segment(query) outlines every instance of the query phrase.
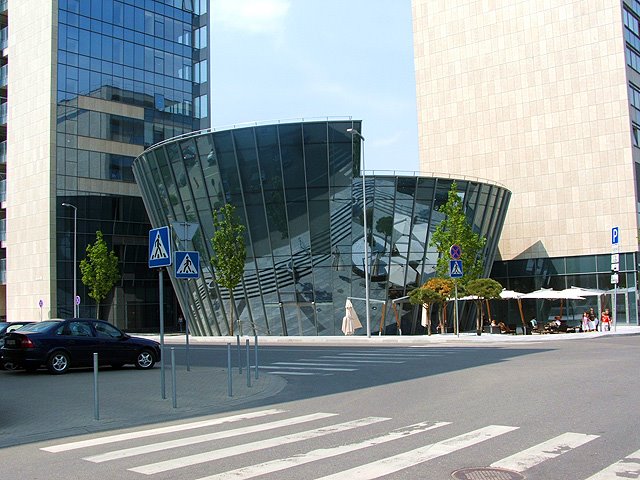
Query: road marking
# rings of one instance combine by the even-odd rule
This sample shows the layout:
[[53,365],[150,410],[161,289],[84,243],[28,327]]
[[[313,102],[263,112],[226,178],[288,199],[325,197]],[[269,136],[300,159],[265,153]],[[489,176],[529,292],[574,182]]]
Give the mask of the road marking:
[[[275,362],[269,365],[280,365],[303,366],[328,367],[360,367],[360,365],[351,365],[352,361],[347,361],[342,360],[333,362],[325,363],[320,363],[311,361],[303,362],[305,361],[297,362]],[[377,362],[380,363],[405,363],[403,362]]]
[[331,417],[338,415],[334,413],[324,413],[320,412],[267,423],[196,436],[178,439],[113,451],[97,455],[84,458],[84,460],[99,463],[124,458],[191,445],[258,432],[279,428]]
[[632,478],[640,478],[640,450],[637,451],[604,469],[592,476],[587,478],[586,480],[619,480],[622,478],[634,479]]
[[170,433],[218,425],[228,423],[257,418],[286,412],[286,410],[274,409],[265,410],[201,421],[175,425],[108,436],[50,446],[41,448],[41,450],[55,453],[106,444]]
[[599,437],[598,435],[591,435],[568,432],[561,435],[505,458],[490,465],[493,467],[503,468],[519,472],[522,472],[542,462],[556,457]]
[[281,375],[307,376],[330,376],[333,374],[321,373],[308,372],[280,371],[267,371],[266,374]]
[[418,434],[450,424],[452,422],[421,422],[407,427],[403,429],[397,429],[384,435],[363,441],[346,445],[341,445],[334,447],[318,449],[292,457],[274,460],[201,478],[200,480],[213,480],[237,478],[245,479],[280,471],[293,467],[333,457],[355,451],[389,442],[412,435]]
[[396,455],[343,471],[316,480],[342,479],[351,480],[355,479],[364,480],[378,478],[445,455],[490,439],[517,429],[519,427],[492,425],[480,429]]
[[[334,360],[337,362],[341,362],[344,364],[345,362],[356,363],[362,363],[383,364],[403,364],[407,362],[403,361],[383,360],[362,360],[358,358],[360,357],[354,358],[350,358],[331,356],[321,356],[320,358],[328,360]],[[300,359],[306,361],[312,360],[314,359]]]
[[356,368],[349,368],[327,367],[316,367],[318,368],[310,367],[293,367],[275,366],[269,365],[267,366],[260,366],[259,369],[286,370],[308,370],[331,371],[336,371],[349,372],[356,371]]
[[437,356],[442,356],[438,354],[409,354],[377,353],[344,353],[340,353],[336,354],[341,358],[348,357],[378,357],[401,358],[434,357]]
[[229,447],[151,464],[128,469],[131,471],[149,475],[203,463],[233,456],[306,440],[344,431],[388,420],[390,418],[378,417],[368,417],[358,420],[337,424],[297,433]]

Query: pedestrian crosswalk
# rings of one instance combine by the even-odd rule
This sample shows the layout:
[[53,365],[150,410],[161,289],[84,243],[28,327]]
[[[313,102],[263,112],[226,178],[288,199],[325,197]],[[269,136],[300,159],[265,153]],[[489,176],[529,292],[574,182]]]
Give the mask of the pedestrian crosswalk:
[[[288,470],[287,478],[301,476],[324,480],[347,479],[406,478],[407,469],[425,465],[439,458],[458,454],[465,449],[483,444],[484,465],[528,475],[547,462],[566,461],[556,466],[563,471],[570,471],[572,452],[600,439],[600,435],[572,432],[560,432],[540,441],[527,441],[529,445],[522,447],[523,438],[528,439],[533,434],[521,435],[516,443],[512,437],[521,427],[506,425],[487,425],[467,430],[448,421],[426,420],[399,427],[392,417],[367,416],[351,418],[332,412],[295,413],[279,409],[267,409],[194,422],[188,422],[47,445],[39,449],[53,455],[67,455],[84,464],[83,470],[91,473],[91,465],[108,463],[115,478],[119,478],[127,471],[149,476],[163,473],[185,479],[210,480],[262,478],[277,478]],[[588,473],[586,480],[611,480],[623,478],[640,478],[640,449],[604,468]],[[493,458],[493,452],[505,452],[505,448],[514,450],[503,458]],[[314,464],[313,470],[298,470],[309,464]],[[492,442],[501,442],[498,449],[491,448]],[[392,449],[379,449],[383,445]]]
[[293,361],[278,361],[258,367],[266,373],[282,375],[301,376],[325,376],[332,375],[342,372],[355,372],[368,365],[401,365],[413,360],[426,360],[433,359],[450,354],[453,350],[447,349],[434,349],[428,352],[416,349],[393,349],[343,351],[330,355],[321,355],[315,358],[300,358]]

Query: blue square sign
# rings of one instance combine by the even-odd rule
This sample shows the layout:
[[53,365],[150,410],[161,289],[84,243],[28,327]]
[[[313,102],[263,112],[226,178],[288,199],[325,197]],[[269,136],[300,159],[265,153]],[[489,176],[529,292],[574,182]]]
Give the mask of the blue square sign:
[[175,251],[175,277],[179,279],[199,278],[199,252],[193,251]]
[[172,262],[171,255],[171,247],[169,231],[169,226],[149,230],[149,251],[148,264],[149,268],[155,268],[167,266],[170,266]]
[[619,242],[619,227],[615,226],[617,227],[613,227],[611,233],[611,241],[612,245],[617,245]]
[[451,260],[449,261],[450,265],[449,273],[451,278],[461,278],[463,275],[463,269],[462,260]]

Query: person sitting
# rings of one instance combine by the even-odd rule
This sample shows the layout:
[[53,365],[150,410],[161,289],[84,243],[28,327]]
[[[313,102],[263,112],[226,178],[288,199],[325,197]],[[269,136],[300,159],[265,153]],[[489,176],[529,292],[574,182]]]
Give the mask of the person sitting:
[[498,325],[500,327],[501,333],[514,333],[514,331],[509,328],[504,322],[499,322]]

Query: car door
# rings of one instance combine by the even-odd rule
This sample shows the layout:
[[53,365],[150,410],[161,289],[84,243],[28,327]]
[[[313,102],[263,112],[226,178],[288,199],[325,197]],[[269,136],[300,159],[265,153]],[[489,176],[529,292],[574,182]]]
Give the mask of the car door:
[[99,360],[100,364],[122,364],[130,362],[130,356],[128,352],[127,345],[124,334],[117,328],[107,322],[99,321],[94,321],[93,324],[97,337]]
[[61,331],[64,338],[63,342],[61,343],[70,355],[71,366],[88,366],[93,364],[93,353],[97,351],[97,340],[90,322],[79,320],[73,320],[68,322],[67,326]]

